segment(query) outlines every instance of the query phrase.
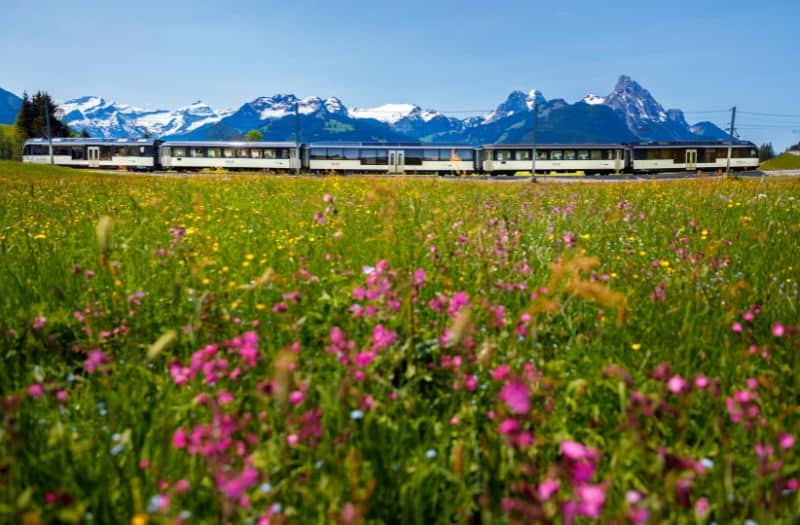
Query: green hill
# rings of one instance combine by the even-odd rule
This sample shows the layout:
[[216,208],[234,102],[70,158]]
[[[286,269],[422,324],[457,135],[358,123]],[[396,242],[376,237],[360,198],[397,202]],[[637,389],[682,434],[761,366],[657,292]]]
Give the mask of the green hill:
[[784,153],[761,164],[759,169],[768,171],[773,170],[779,170],[800,169],[800,156],[795,155],[788,153]]

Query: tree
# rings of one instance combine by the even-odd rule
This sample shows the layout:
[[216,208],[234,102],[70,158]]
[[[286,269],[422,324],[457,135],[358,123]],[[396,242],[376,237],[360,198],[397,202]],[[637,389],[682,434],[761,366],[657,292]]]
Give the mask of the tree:
[[773,147],[771,143],[766,143],[762,144],[759,148],[759,161],[764,162],[775,157],[775,156]]
[[71,129],[57,117],[58,107],[52,99],[50,95],[44,92],[38,92],[30,99],[26,92],[23,96],[23,101],[16,122],[18,136],[24,141],[29,138],[48,137],[47,118],[49,114],[51,132],[53,137],[71,137]]
[[245,140],[249,142],[258,142],[263,140],[263,138],[262,134],[259,130],[255,129],[248,131],[245,137]]

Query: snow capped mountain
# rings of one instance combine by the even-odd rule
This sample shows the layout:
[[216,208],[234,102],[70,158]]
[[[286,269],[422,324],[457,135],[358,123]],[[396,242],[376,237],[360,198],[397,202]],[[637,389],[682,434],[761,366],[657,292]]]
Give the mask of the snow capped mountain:
[[600,97],[590,93],[581,100],[588,105],[599,105],[605,103],[606,99],[605,97]]
[[95,96],[86,96],[61,103],[60,108],[63,121],[77,132],[85,130],[93,137],[112,138],[127,136],[141,136],[146,133],[152,136],[163,136],[190,131],[220,120],[226,116],[227,112],[217,112],[201,101],[197,101],[187,106],[173,111],[160,109],[149,110],[115,102],[108,102],[103,98]]
[[367,118],[376,120],[390,124],[395,124],[404,119],[419,119],[427,123],[441,114],[433,110],[423,110],[420,106],[411,104],[385,104],[380,106],[372,108],[353,108],[348,111],[348,115],[352,118]]
[[532,140],[533,108],[538,106],[539,140],[570,143],[647,140],[712,140],[724,137],[724,132],[712,123],[702,122],[690,127],[681,110],[664,108],[651,93],[629,77],[622,75],[613,90],[606,98],[591,93],[573,105],[559,98],[547,100],[539,90],[512,91],[495,109],[484,115],[459,118],[409,103],[391,103],[369,108],[348,108],[339,98],[310,96],[301,99],[292,94],[278,94],[244,103],[236,110],[218,111],[199,101],[175,110],[147,109],[111,102],[96,96],[78,98],[61,104],[63,119],[76,133],[86,129],[94,137],[140,136],[145,133],[163,138],[208,139],[239,139],[252,129],[260,130],[266,140],[295,140],[295,107],[299,114],[302,141],[370,140],[440,142],[499,143]]
[[482,124],[489,124],[498,120],[508,117],[516,113],[531,112],[536,104],[542,105],[548,102],[539,90],[531,90],[527,93],[520,91],[513,91],[504,102],[497,106],[497,108],[483,117]]
[[0,124],[12,124],[15,122],[17,114],[21,105],[22,101],[21,99],[12,93],[0,88]]

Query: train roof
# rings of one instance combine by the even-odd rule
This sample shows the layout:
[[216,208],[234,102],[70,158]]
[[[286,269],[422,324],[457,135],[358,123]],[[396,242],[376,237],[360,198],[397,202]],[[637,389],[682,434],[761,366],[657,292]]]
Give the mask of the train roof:
[[665,141],[657,142],[641,142],[629,144],[632,148],[663,148],[667,147],[684,148],[689,147],[693,148],[714,147],[725,147],[729,146],[738,147],[756,147],[754,143],[747,141],[741,141],[737,140],[732,143],[729,141],[717,140],[715,141],[677,141],[669,142]]
[[163,142],[165,146],[200,147],[259,147],[270,148],[283,147],[296,147],[296,143],[288,141],[277,141],[273,142],[257,141],[207,141],[176,140]]
[[[120,145],[154,145],[158,139],[132,138],[106,139],[80,138],[68,138],[54,137],[51,142],[55,145],[65,145],[90,146],[99,145],[103,146]],[[25,141],[25,145],[34,144],[38,144],[47,145],[49,142],[47,138],[33,138]]]
[[424,149],[447,148],[457,148],[474,149],[474,146],[464,143],[433,143],[411,142],[379,142],[320,142],[308,144],[308,148],[319,148],[323,147],[328,148],[396,148]]
[[[624,145],[619,143],[613,144],[610,143],[606,144],[602,143],[598,144],[588,144],[582,143],[578,144],[542,143],[537,143],[536,145],[537,149],[620,149],[624,148]],[[488,144],[480,146],[481,149],[532,149],[534,144]]]

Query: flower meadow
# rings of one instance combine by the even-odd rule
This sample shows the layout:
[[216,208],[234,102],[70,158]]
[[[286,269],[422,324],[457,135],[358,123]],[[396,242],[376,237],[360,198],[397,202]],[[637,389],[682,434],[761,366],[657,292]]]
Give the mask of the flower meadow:
[[796,180],[696,180],[670,183],[566,184],[487,183],[478,181],[240,176],[165,177],[104,175],[0,163],[0,521],[9,523],[254,524],[500,523],[796,523],[800,516],[800,249],[800,182]]

